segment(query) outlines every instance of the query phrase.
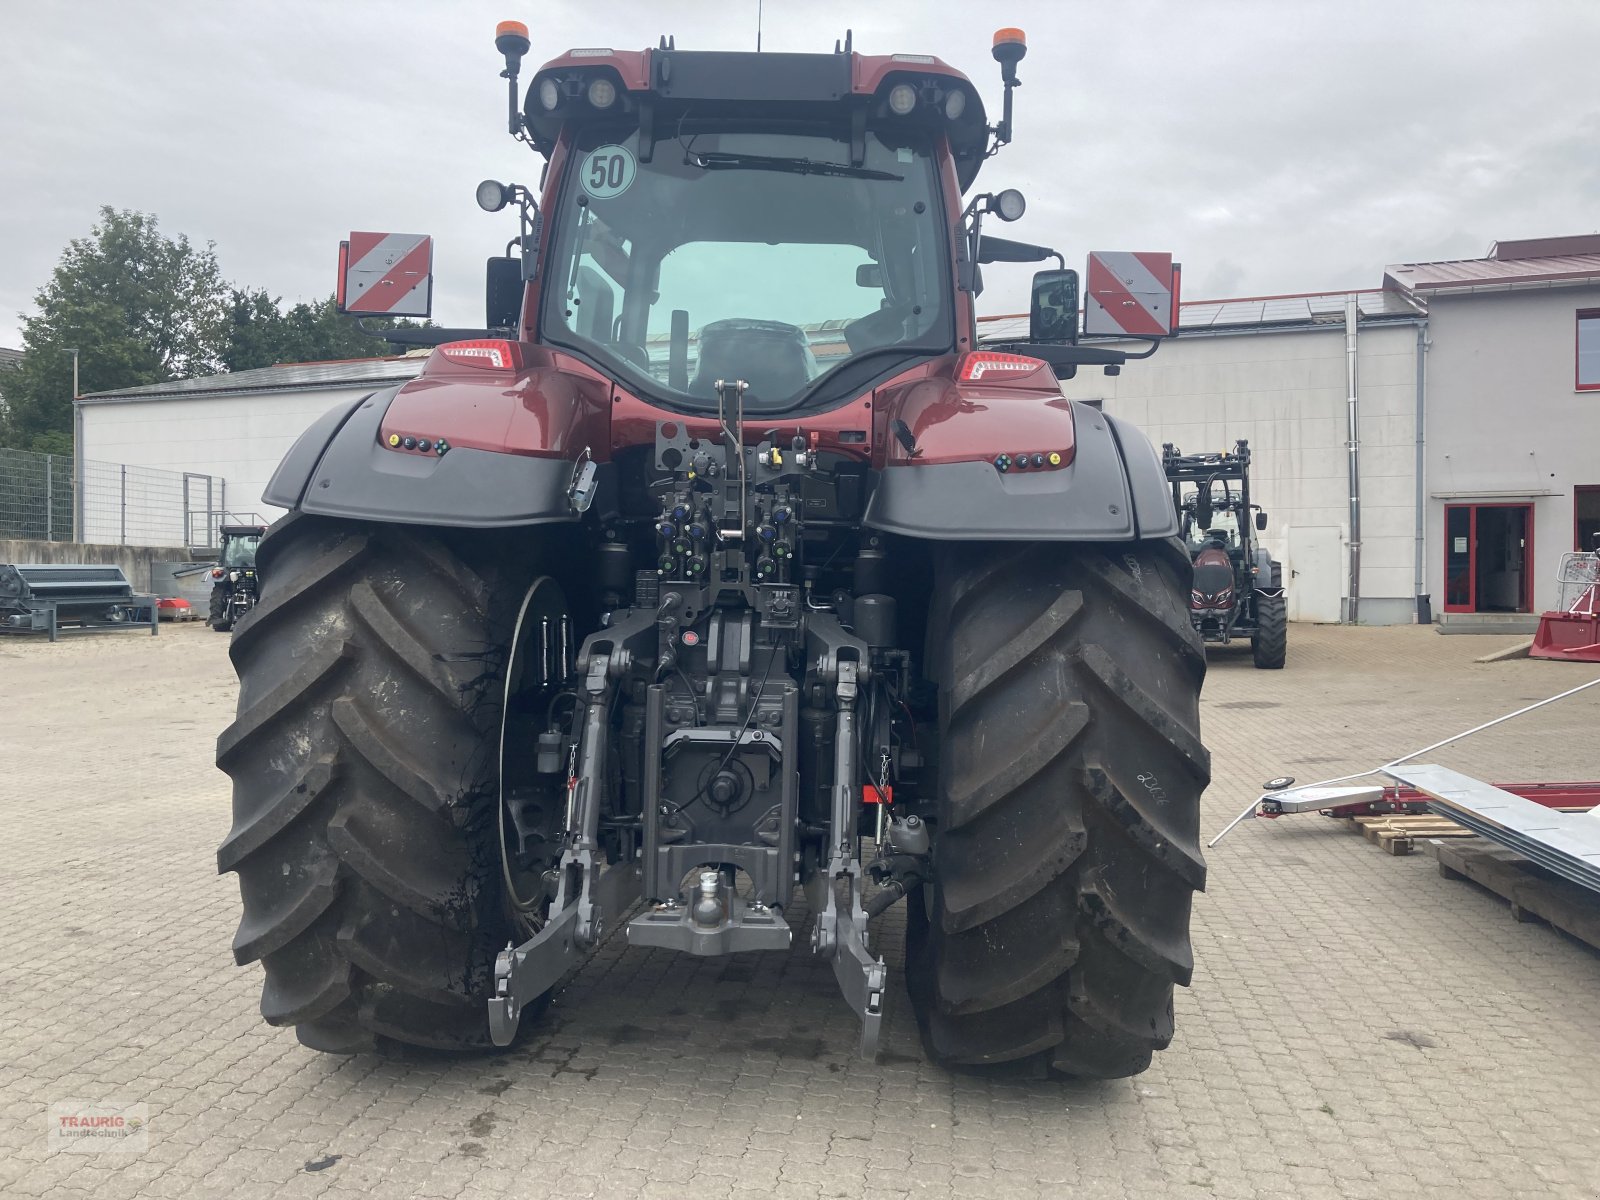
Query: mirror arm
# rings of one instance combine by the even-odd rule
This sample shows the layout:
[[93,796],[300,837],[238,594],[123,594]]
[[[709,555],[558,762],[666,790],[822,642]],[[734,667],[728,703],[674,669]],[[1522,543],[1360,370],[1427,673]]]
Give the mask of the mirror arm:
[[957,287],[959,291],[968,291],[975,296],[978,292],[978,245],[984,225],[984,216],[980,204],[985,197],[975,194],[962,213],[962,249],[965,253],[958,272]]
[[531,194],[519,185],[519,236],[523,281],[530,281],[536,277],[538,268],[539,242],[542,230],[542,214]]
[[993,344],[990,348],[1000,352],[1013,353],[1040,359],[1052,365],[1121,365],[1127,361],[1148,358],[1159,348],[1160,340],[1153,340],[1150,349],[1136,353],[1106,347],[1061,343],[1016,342]]
[[961,240],[961,258],[958,264],[958,290],[966,291],[976,296],[978,291],[977,284],[978,253],[981,235],[981,211],[979,204],[983,197],[975,196],[962,215]]
[[356,323],[361,332],[369,336],[381,339],[395,345],[434,346],[454,341],[486,338],[492,332],[487,329],[428,327],[377,329],[368,328],[364,323],[365,319],[357,317]]

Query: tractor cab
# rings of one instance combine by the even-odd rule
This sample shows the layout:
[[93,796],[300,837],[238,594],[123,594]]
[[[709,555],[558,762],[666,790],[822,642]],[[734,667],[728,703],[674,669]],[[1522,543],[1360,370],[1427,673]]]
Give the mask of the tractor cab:
[[[1059,263],[1035,274],[1028,340],[1011,347],[1066,379],[1084,362],[1117,371],[1129,351],[1078,345],[1080,303],[1087,332],[1159,340],[1175,332],[1177,269],[1169,254],[1092,255],[1087,297],[1057,249],[983,234],[984,217],[1016,222],[1027,208],[1016,189],[966,198],[984,161],[1012,139],[1012,93],[1027,46],[1021,29],[1000,29],[992,47],[1004,84],[1002,117],[991,125],[978,89],[967,76],[930,54],[858,54],[848,33],[831,54],[682,51],[666,36],[648,51],[574,48],[539,67],[523,91],[519,71],[531,44],[523,24],[504,22],[495,41],[507,64],[509,132],[545,158],[539,190],[490,178],[478,185],[477,203],[490,213],[515,208],[519,232],[487,267],[485,328],[391,330],[391,340],[440,345],[429,373],[463,365],[519,371],[541,360],[534,346],[579,362],[653,408],[689,415],[718,412],[717,380],[742,380],[746,413],[797,416],[837,410],[884,381],[927,363],[949,370],[977,348],[975,309],[985,263]],[[338,308],[352,315],[430,315],[431,242],[421,235],[353,234],[342,250]]]
[[218,561],[220,567],[233,569],[254,569],[257,550],[266,528],[261,525],[223,525],[220,529],[220,547]]
[[[523,243],[518,328],[594,367],[651,405],[686,413],[715,413],[718,380],[743,379],[746,413],[793,413],[834,409],[882,378],[972,342],[974,288],[958,288],[950,231],[964,221],[961,196],[994,146],[1009,137],[1010,81],[1007,85],[1007,121],[991,130],[979,94],[967,77],[930,55],[858,55],[847,36],[830,54],[681,51],[666,37],[652,50],[576,49],[542,66],[519,99],[515,71],[527,43],[513,22],[499,32],[511,84],[510,131],[549,159],[542,205],[522,186],[485,181],[479,199],[495,209],[515,199],[540,244]],[[1019,30],[997,37],[996,52],[1011,78],[1025,48]],[[1021,216],[1020,196],[1002,217]]]

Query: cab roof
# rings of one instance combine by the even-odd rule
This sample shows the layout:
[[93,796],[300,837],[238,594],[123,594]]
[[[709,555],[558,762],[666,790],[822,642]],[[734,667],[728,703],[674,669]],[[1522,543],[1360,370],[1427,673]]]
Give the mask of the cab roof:
[[[843,49],[832,54],[690,51],[668,46],[626,52],[600,48],[570,50],[545,64],[532,78],[525,97],[524,119],[536,148],[548,156],[565,125],[637,125],[652,144],[670,136],[684,117],[758,124],[765,120],[836,125],[856,140],[868,125],[893,122],[932,128],[947,135],[963,191],[974,181],[987,149],[989,132],[981,98],[966,76],[934,56],[905,54],[871,56]],[[916,106],[906,114],[891,112],[887,96],[898,84],[910,84],[916,93]],[[598,78],[611,82],[614,98],[602,108],[590,102],[590,86]]]

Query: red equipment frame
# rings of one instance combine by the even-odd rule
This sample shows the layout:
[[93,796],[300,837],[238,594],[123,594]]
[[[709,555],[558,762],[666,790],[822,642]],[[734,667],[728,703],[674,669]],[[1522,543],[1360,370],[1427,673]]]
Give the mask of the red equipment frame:
[[[1588,809],[1600,806],[1600,781],[1579,782],[1503,783],[1493,786],[1552,809]],[[1383,800],[1338,806],[1323,810],[1323,815],[1334,817],[1420,813],[1427,811],[1427,797],[1416,789],[1396,785],[1385,788]],[[1265,818],[1287,814],[1263,814]]]

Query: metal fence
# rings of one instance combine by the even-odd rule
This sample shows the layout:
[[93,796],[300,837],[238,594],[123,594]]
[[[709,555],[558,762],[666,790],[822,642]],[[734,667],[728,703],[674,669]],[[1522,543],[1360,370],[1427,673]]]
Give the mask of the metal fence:
[[0,448],[0,537],[97,544],[214,547],[217,518],[226,508],[226,483],[221,477],[140,466],[92,461],[83,462],[80,482],[71,457]]
[[38,454],[10,449],[0,449],[0,536],[47,541],[71,541],[74,533],[74,501],[72,460],[69,456]]
[[1560,594],[1557,607],[1560,612],[1576,612],[1586,615],[1597,615],[1596,610],[1600,605],[1600,552],[1575,552],[1563,554],[1558,567],[1558,580],[1560,584]]

